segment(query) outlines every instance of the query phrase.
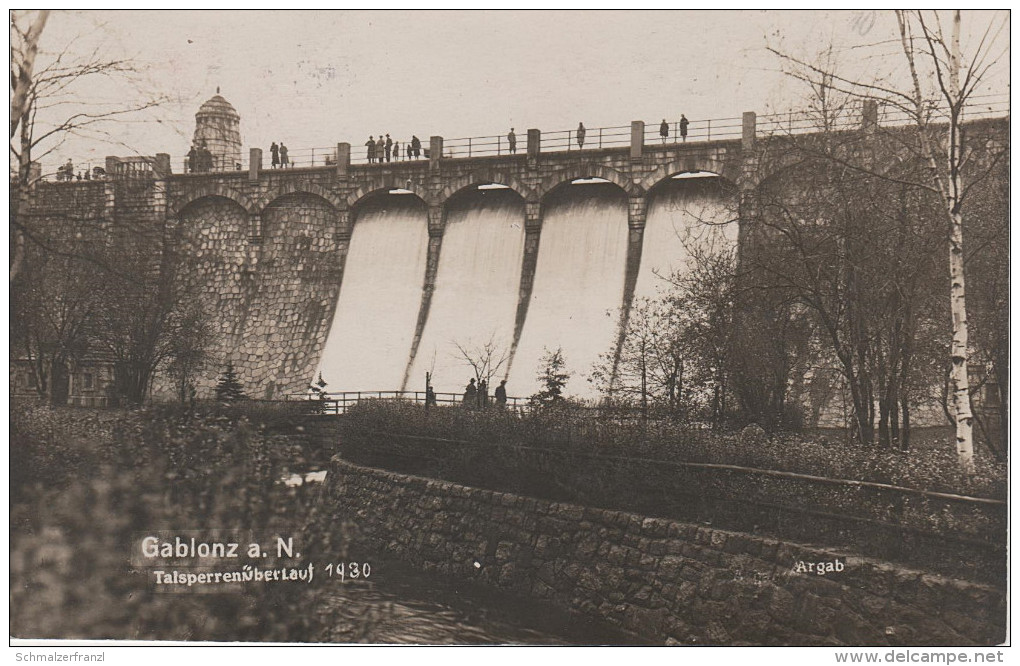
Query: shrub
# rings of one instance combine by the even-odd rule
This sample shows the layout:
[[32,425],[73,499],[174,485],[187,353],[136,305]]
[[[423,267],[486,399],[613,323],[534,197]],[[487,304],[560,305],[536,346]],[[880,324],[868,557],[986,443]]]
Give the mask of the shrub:
[[[320,486],[290,488],[279,482],[294,452],[282,447],[246,416],[230,408],[158,406],[143,412],[97,412],[86,410],[29,410],[12,417],[12,451],[18,450],[16,468],[12,468],[11,545],[11,634],[34,638],[302,641],[320,640],[331,618],[310,612],[324,587],[304,584],[246,585],[242,592],[195,594],[155,592],[150,571],[133,571],[127,557],[141,535],[160,530],[269,530],[294,537],[307,561],[316,561],[316,554],[343,557],[345,528],[322,519],[315,501]],[[49,473],[59,474],[59,484],[45,481]]]
[[720,432],[667,420],[623,419],[613,412],[576,404],[522,413],[510,410],[465,411],[454,408],[433,408],[427,412],[419,405],[398,401],[372,401],[361,402],[345,414],[340,428],[346,435],[374,431],[465,441],[478,446],[525,445],[579,454],[613,455],[667,462],[717,463],[897,485],[918,489],[1005,498],[1007,466],[987,456],[977,455],[977,473],[969,476],[961,472],[947,435],[928,448],[916,448],[905,453],[852,444],[832,444],[825,437],[787,432],[756,438],[754,445],[741,444],[739,433]]

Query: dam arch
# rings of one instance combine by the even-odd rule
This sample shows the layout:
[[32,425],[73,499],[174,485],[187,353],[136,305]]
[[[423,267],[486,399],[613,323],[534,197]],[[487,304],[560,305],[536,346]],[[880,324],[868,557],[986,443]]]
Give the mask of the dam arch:
[[212,181],[183,191],[176,196],[168,197],[167,211],[169,215],[179,215],[187,208],[193,204],[207,198],[220,198],[232,201],[249,213],[256,212],[258,207],[253,199],[243,192],[233,188],[220,181]]
[[516,177],[509,173],[486,171],[473,171],[450,182],[443,187],[434,198],[435,203],[446,205],[450,200],[466,191],[474,191],[478,186],[493,185],[499,185],[507,188],[518,194],[524,201],[532,201],[537,200],[537,195],[533,188],[526,185]]
[[253,212],[260,213],[279,199],[293,195],[305,194],[316,197],[326,202],[335,210],[343,208],[345,203],[343,199],[337,196],[328,189],[314,183],[293,181],[284,181],[277,184],[275,188],[264,194]]
[[704,170],[670,172],[650,185],[647,194],[647,210],[644,230],[645,240],[640,269],[636,280],[634,296],[640,298],[655,298],[670,284],[667,278],[678,272],[683,274],[693,270],[696,257],[705,252],[714,253],[736,247],[739,233],[739,192],[736,184],[728,180],[724,175]]
[[733,160],[724,160],[714,155],[704,154],[683,155],[683,156],[660,165],[640,179],[640,186],[642,190],[649,191],[655,186],[679,174],[686,173],[711,173],[736,186],[742,176],[740,163]]
[[364,203],[366,199],[396,190],[406,191],[411,193],[426,205],[430,204],[430,199],[427,189],[410,179],[401,180],[396,176],[391,174],[372,179],[368,182],[356,188],[346,197],[346,207],[352,210]]
[[331,390],[390,390],[399,385],[404,375],[422,300],[422,276],[428,273],[428,259],[433,240],[429,233],[432,211],[423,197],[402,187],[383,185],[362,191],[348,210],[338,213],[347,220],[344,225],[347,235],[344,271],[331,322],[317,369]]
[[585,378],[600,355],[612,352],[618,323],[607,311],[618,312],[626,301],[627,276],[632,260],[630,232],[633,192],[620,177],[602,178],[596,170],[582,168],[563,173],[548,181],[534,220],[529,215],[528,224],[540,230],[540,239],[535,252],[533,278],[530,295],[525,302],[522,288],[522,327],[514,351],[510,381],[514,391],[525,394],[533,393],[538,387],[535,378],[544,352],[562,347],[568,368],[574,375],[570,389],[584,395],[587,391]]
[[644,192],[641,187],[634,184],[628,176],[614,169],[598,165],[585,165],[554,173],[543,179],[536,189],[537,199],[543,202],[552,193],[564,187],[572,185],[579,181],[598,179],[607,183],[617,186],[627,196],[639,195]]
[[190,297],[198,301],[211,319],[210,345],[207,349],[209,361],[194,380],[196,390],[211,391],[240,338],[243,314],[247,307],[250,258],[250,214],[240,200],[214,192],[211,188],[183,203],[170,220],[174,226],[173,241],[182,265],[179,274]]
[[[430,372],[438,391],[459,391],[474,372],[459,350],[472,352],[492,342],[505,354],[511,343],[517,309],[524,251],[527,203],[521,193],[506,185],[482,181],[469,184],[448,195],[439,212],[441,232],[430,238],[430,244],[441,245],[442,251],[430,256],[419,319],[402,387],[406,390],[424,390],[425,373]],[[434,218],[439,207],[432,208]]]
[[[258,270],[252,275],[240,324],[243,332],[235,353],[250,356],[258,350],[256,363],[243,363],[237,375],[254,395],[268,399],[302,391],[312,380],[327,333],[341,284],[346,241],[338,231],[336,206],[312,186],[277,189],[276,194],[259,212],[260,240],[252,250]],[[272,289],[273,285],[287,284],[286,289]]]

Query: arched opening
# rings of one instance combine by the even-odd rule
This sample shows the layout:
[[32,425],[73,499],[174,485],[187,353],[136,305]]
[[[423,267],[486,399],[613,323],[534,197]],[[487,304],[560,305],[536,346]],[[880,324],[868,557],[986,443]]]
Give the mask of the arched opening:
[[527,395],[539,389],[536,377],[544,350],[562,348],[567,367],[573,374],[566,393],[588,397],[594,393],[586,379],[599,355],[612,351],[618,320],[606,312],[616,313],[622,305],[628,251],[628,197],[623,187],[600,178],[587,176],[563,181],[546,193],[542,200],[542,227],[532,293],[510,380],[512,392]]
[[[425,372],[431,373],[433,385],[437,391],[459,392],[475,372],[469,360],[479,362],[490,342],[495,351],[493,365],[508,354],[513,338],[524,246],[525,201],[519,193],[505,185],[493,183],[471,185],[455,192],[445,202],[445,225],[435,284],[427,320],[409,375],[408,389],[424,390]],[[508,360],[503,360],[503,367],[490,367],[494,378],[501,378]]]
[[732,252],[736,247],[738,232],[738,200],[735,186],[728,180],[716,173],[704,171],[683,171],[666,176],[652,185],[647,194],[647,208],[641,265],[635,288],[635,297],[655,298],[677,280],[689,275],[699,261],[722,252]]
[[312,378],[332,310],[336,301],[340,276],[337,261],[336,210],[330,202],[318,194],[298,190],[276,197],[262,211],[262,239],[251,298],[238,351],[243,355],[257,353],[258,363],[244,363],[236,369],[251,395],[268,398],[302,391]]
[[217,195],[209,195],[191,201],[180,210],[176,232],[177,250],[180,263],[178,270],[179,287],[192,299],[200,301],[210,326],[208,360],[202,374],[194,380],[196,391],[203,396],[210,394],[231,353],[245,308],[247,295],[243,271],[249,244],[249,214],[236,200]]
[[421,298],[428,244],[427,205],[418,196],[385,186],[360,196],[351,212],[353,227],[334,315],[318,369],[327,384],[328,391],[391,390],[402,382],[413,337]]

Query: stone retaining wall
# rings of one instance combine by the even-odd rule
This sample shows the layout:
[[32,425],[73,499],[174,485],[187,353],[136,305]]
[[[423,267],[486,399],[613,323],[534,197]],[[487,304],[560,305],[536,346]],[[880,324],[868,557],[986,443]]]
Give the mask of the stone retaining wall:
[[[991,645],[1005,640],[1005,596],[1002,590],[898,567],[834,551],[635,514],[546,501],[364,467],[334,458],[327,479],[327,501],[343,516],[354,520],[366,545],[384,549],[424,571],[473,580],[522,594],[549,600],[565,608],[615,623],[656,643],[709,644],[862,645]],[[839,563],[844,570],[818,574],[797,571],[799,563]]]

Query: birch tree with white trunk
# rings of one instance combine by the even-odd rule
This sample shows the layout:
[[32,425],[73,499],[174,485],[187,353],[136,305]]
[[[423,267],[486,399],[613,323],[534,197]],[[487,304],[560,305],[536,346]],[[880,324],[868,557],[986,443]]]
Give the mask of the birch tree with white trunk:
[[[768,49],[782,60],[790,75],[816,87],[820,82],[837,91],[864,100],[875,100],[902,116],[916,129],[910,141],[897,141],[900,148],[927,165],[927,177],[901,183],[935,193],[944,213],[949,259],[952,344],[949,351],[951,396],[956,448],[961,468],[969,473],[974,470],[973,421],[968,373],[968,331],[966,296],[964,204],[973,187],[988,174],[1007,151],[993,157],[982,169],[970,164],[974,152],[967,147],[964,129],[965,110],[976,105],[974,98],[985,82],[990,70],[1010,54],[1008,43],[999,53],[999,39],[1010,19],[990,18],[968,57],[961,50],[962,19],[960,10],[950,12],[948,35],[943,26],[943,18],[939,11],[901,10],[895,12],[898,46],[904,58],[908,77],[904,82],[893,76],[875,80],[836,72],[825,63],[795,56],[773,48]],[[875,165],[847,160],[840,163],[878,177],[890,177]]]

